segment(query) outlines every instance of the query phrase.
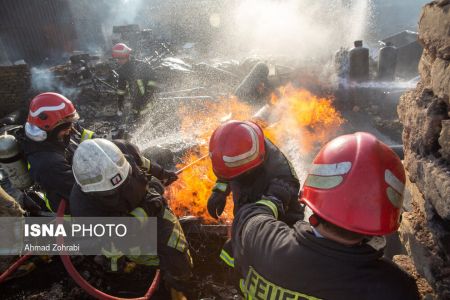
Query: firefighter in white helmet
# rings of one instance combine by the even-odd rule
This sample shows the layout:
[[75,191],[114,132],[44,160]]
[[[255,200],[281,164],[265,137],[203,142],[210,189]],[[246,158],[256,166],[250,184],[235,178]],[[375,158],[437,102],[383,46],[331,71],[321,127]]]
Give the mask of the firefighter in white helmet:
[[112,57],[115,58],[120,66],[117,72],[119,76],[119,84],[117,92],[118,96],[118,116],[122,115],[125,95],[129,92],[132,100],[133,111],[137,113],[144,107],[147,101],[152,99],[157,80],[154,72],[149,64],[143,61],[138,60],[131,57],[132,49],[123,43],[118,43],[112,47]]
[[[143,166],[152,164],[139,154],[139,150],[132,144],[117,140],[113,142],[103,139],[94,139],[82,142],[74,154],[73,167],[74,176],[76,181],[70,197],[70,205],[71,215],[75,217],[116,217],[133,216],[141,220],[151,216],[157,218],[157,256],[144,255],[138,256],[124,256],[105,253],[108,263],[104,266],[113,271],[123,271],[128,261],[143,265],[157,267],[162,270],[164,280],[171,289],[171,294],[178,294],[186,290],[185,285],[187,280],[191,277],[192,259],[190,255],[187,242],[179,221],[167,206],[167,202],[163,196],[164,188],[160,181],[154,177],[149,175],[149,171]],[[162,169],[162,173],[168,172]]]

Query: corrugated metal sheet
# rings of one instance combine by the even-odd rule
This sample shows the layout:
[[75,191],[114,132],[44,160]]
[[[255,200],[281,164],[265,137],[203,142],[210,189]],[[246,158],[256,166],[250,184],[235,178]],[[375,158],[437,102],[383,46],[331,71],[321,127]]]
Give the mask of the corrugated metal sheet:
[[0,37],[6,49],[8,57],[12,61],[23,59],[29,63],[34,64],[39,64],[47,57],[51,59],[59,57],[65,52],[69,52],[73,50],[73,41],[76,36],[68,3],[68,0],[3,0],[0,4]]

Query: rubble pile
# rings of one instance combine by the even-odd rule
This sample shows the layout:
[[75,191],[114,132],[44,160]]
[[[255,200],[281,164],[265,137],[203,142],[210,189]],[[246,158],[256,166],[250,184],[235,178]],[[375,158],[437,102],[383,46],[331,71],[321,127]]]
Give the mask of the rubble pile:
[[[86,53],[76,54],[71,56],[69,61],[65,64],[52,67],[49,69],[56,77],[58,79],[69,86],[75,86],[80,85],[82,80],[91,79],[92,75],[104,75],[113,68],[106,64],[106,73],[104,67],[105,63],[94,64],[95,61],[99,59],[99,57],[90,55]],[[90,69],[95,68],[92,70]]]
[[139,24],[128,24],[130,25],[113,26],[112,44],[120,43],[124,43],[131,47],[135,52],[139,58],[148,57],[155,57],[163,55],[173,55],[173,51],[170,49],[172,48],[169,42],[162,38],[158,37],[154,34],[152,29],[140,29]]
[[[286,70],[263,74],[263,76],[249,76],[255,65],[264,65],[267,70],[273,62],[267,64],[255,60],[250,63],[247,59],[240,63],[236,61],[197,61],[172,56],[168,56],[152,63],[148,59],[158,77],[158,85],[153,98],[142,111],[140,120],[132,117],[116,118],[117,99],[113,89],[100,82],[97,87],[93,85],[92,80],[85,80],[86,85],[78,85],[80,92],[73,99],[83,119],[83,124],[98,133],[100,128],[108,128],[113,131],[125,123],[128,133],[139,129],[142,124],[145,130],[168,136],[174,133],[180,121],[174,112],[178,111],[180,106],[191,107],[191,113],[204,109],[207,104],[225,99],[244,90],[249,93],[245,100],[260,107],[269,100],[271,92],[282,83],[287,81],[289,74]],[[114,66],[108,60],[94,64],[91,68],[92,77],[100,78],[112,86],[116,85],[115,78],[106,76],[111,73]],[[64,65],[53,68],[63,82],[73,82],[73,63]],[[147,139],[156,139],[163,136],[149,136],[136,133],[139,139],[140,144],[145,143]],[[249,90],[256,90],[261,82],[264,92],[254,93]],[[125,111],[130,103],[125,99]],[[240,82],[245,82],[245,88],[241,88]],[[106,91],[99,91],[99,87],[106,89]],[[125,115],[129,115],[126,111]]]
[[89,94],[97,100],[101,97],[113,92],[114,88],[115,80],[113,69],[114,69],[114,63],[110,60],[100,60],[100,56],[92,56],[86,53],[82,53],[72,55],[69,61],[65,64],[54,66],[49,68],[48,71],[54,76],[51,78],[58,82],[56,88],[80,89],[82,91],[77,95],[82,95]]
[[27,92],[31,85],[30,78],[30,70],[26,64],[18,64],[20,65],[6,66],[0,66],[0,115],[2,116],[22,107],[25,106]]
[[398,103],[399,95],[398,91],[375,87],[359,88],[361,87],[348,90],[342,94],[342,91],[338,91],[336,95],[340,109],[351,115],[363,115],[368,117],[364,122],[371,126],[388,137],[396,143],[401,144],[403,127],[399,119],[396,109]]
[[403,138],[405,150],[405,158],[404,163],[408,173],[409,181],[407,188],[411,195],[411,211],[405,213],[400,230],[401,239],[413,261],[417,270],[430,284],[440,299],[450,299],[450,234],[450,98],[450,1],[445,0],[431,2],[424,7],[419,24],[419,38],[424,47],[424,51],[419,65],[420,81],[415,90],[408,92],[402,96],[397,110],[404,127]]

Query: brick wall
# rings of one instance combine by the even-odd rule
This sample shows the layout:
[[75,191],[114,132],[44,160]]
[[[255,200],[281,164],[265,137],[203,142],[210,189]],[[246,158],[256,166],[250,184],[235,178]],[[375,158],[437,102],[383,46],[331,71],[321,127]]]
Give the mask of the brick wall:
[[27,100],[26,97],[31,85],[31,77],[29,69],[25,63],[21,65],[11,66],[0,66],[0,117],[13,111],[23,107],[26,103]]

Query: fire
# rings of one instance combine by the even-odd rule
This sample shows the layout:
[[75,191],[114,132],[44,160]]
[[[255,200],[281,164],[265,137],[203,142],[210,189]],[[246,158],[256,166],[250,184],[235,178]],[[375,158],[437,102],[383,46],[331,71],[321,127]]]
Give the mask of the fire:
[[[226,99],[216,102],[208,102],[201,107],[200,112],[192,113],[192,107],[183,107],[180,111],[182,118],[182,131],[192,133],[199,146],[184,156],[179,168],[186,166],[208,153],[208,141],[215,128],[228,119],[247,120],[253,120],[265,126],[264,131],[265,135],[286,153],[290,149],[283,149],[295,142],[295,150],[302,153],[292,153],[302,156],[309,153],[331,139],[335,131],[344,121],[337,110],[333,107],[331,98],[320,98],[303,89],[296,89],[290,85],[288,85],[279,89],[277,93],[272,95],[269,111],[270,115],[270,121],[253,118],[253,108],[235,98]],[[210,159],[206,158],[186,169],[179,175],[179,179],[168,188],[168,195],[170,206],[178,216],[192,215],[202,217],[206,223],[216,222],[207,212],[207,201],[215,184],[216,178],[212,170]],[[233,204],[230,196],[219,222],[231,222],[233,214]],[[287,153],[288,157],[293,156]]]
[[278,89],[278,95],[272,93],[271,102],[271,113],[275,122],[264,129],[265,135],[272,141],[281,148],[290,141],[297,143],[299,151],[304,155],[308,154],[316,148],[319,148],[333,137],[337,130],[344,122],[344,120],[338,111],[332,105],[333,98],[321,98],[304,89],[296,89],[290,85]]
[[[210,102],[206,103],[200,108],[200,112],[192,113],[192,107],[182,107],[180,111],[182,118],[182,131],[193,134],[198,146],[183,157],[183,163],[177,166],[179,168],[186,166],[197,160],[204,155],[208,153],[208,147],[209,139],[214,130],[223,122],[232,119],[246,120],[252,115],[252,108],[248,105],[239,101],[235,98],[230,98],[215,102]],[[171,209],[174,211],[177,216],[193,215],[202,217],[205,223],[217,222],[207,213],[207,202],[217,178],[214,176],[210,159],[207,158],[200,161],[193,166],[184,170],[179,176],[179,179],[171,185],[167,192]],[[226,206],[224,211],[220,218],[220,222],[228,222],[232,220],[233,212],[233,203],[230,195],[227,200]]]
[[[216,178],[213,172],[209,158],[199,161],[195,166],[186,169],[184,172],[179,175],[179,179],[168,188],[170,206],[176,215],[179,216],[193,215],[202,217],[205,222],[210,223],[215,220],[211,217],[210,217],[207,211],[207,201],[210,195],[216,180]],[[198,151],[188,153],[183,159],[185,163],[182,165],[187,165],[200,157],[199,152],[202,153],[207,150],[205,146],[201,146]],[[232,199],[227,199],[226,207],[221,217],[221,221],[232,220]]]

